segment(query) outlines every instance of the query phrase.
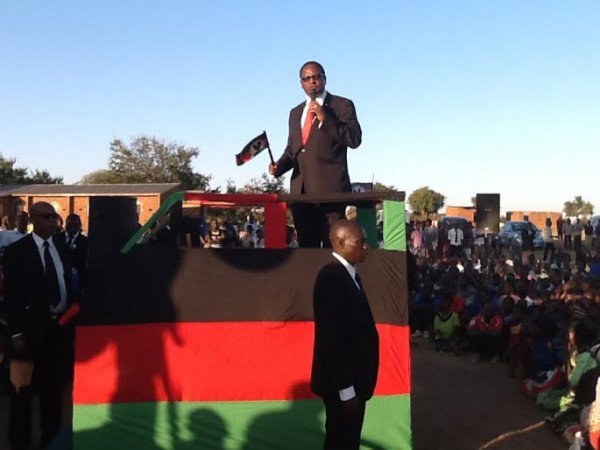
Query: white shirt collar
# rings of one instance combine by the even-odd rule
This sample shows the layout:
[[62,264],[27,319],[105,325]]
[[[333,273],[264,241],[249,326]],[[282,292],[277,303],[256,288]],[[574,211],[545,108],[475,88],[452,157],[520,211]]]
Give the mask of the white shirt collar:
[[[316,95],[315,101],[321,105],[322,106],[326,97],[328,94],[328,93],[325,89],[322,93],[317,96]],[[307,105],[312,101],[309,95],[306,95],[306,103]]]
[[38,248],[41,248],[46,240],[49,244],[52,248],[54,245],[53,241],[52,236],[47,239],[44,239],[35,233],[33,232],[31,233],[36,244]]
[[333,257],[337,259],[344,267],[345,268],[357,287],[357,288],[361,289],[357,282],[355,276],[356,274],[356,270],[353,265],[352,265],[344,258],[340,255],[334,252],[332,252]]
[[76,232],[72,237],[71,239],[70,236],[66,231],[65,234],[65,241],[68,242],[69,242],[70,239],[72,243],[78,236],[79,236],[80,232]]

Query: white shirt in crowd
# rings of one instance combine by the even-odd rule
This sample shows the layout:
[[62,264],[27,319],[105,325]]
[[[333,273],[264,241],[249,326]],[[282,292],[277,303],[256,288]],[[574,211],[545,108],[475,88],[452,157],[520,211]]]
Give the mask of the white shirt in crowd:
[[448,232],[448,240],[450,241],[450,245],[457,246],[461,246],[462,244],[462,240],[464,239],[464,235],[461,229],[459,228],[451,228]]
[[8,246],[26,236],[28,232],[22,233],[15,229],[13,230],[0,232],[0,249]]

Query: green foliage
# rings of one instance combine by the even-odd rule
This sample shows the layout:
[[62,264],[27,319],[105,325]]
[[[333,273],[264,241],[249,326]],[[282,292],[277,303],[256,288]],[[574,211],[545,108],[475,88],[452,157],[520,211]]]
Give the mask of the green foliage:
[[241,193],[270,194],[282,194],[287,192],[285,185],[285,178],[283,177],[276,178],[268,175],[267,173],[263,173],[260,179],[256,178],[253,178],[241,188]]
[[393,191],[393,192],[397,191],[396,187],[392,185],[386,185],[379,182],[375,182],[373,185],[373,191],[376,192],[386,192]]
[[131,141],[129,145],[118,139],[110,143],[110,157],[108,169],[96,171],[83,177],[81,182],[86,184],[97,183],[181,183],[186,190],[195,189],[207,191],[211,177],[195,172],[191,165],[192,160],[199,155],[199,149],[195,147],[187,147],[183,145],[154,137],[140,136]]
[[[245,194],[284,194],[288,192],[285,186],[285,177],[275,178],[266,173],[262,173],[261,178],[254,178],[240,188],[235,185],[235,181],[231,178],[226,179],[227,183],[225,193],[230,194],[234,194],[238,193]],[[222,218],[225,216],[230,216],[235,217],[241,223],[245,222],[247,216],[250,214],[260,217],[262,212],[257,214],[257,210],[262,211],[262,208],[247,206],[226,209],[214,208],[211,211],[212,217],[217,218]],[[288,222],[291,222],[291,214],[288,208]]]
[[445,197],[441,194],[431,189],[427,186],[426,186],[413,191],[407,200],[412,212],[418,215],[423,215],[427,217],[431,214],[436,212],[444,206],[445,201]]
[[16,162],[16,158],[6,158],[0,154],[0,184],[16,185],[25,184],[63,184],[63,177],[52,177],[48,171],[36,169],[33,172],[26,168],[15,167]]
[[563,211],[566,216],[572,217],[579,216],[592,216],[594,211],[594,206],[589,202],[583,200],[581,196],[576,196],[573,201],[565,201]]
[[106,169],[100,169],[83,176],[84,177],[80,180],[80,184],[117,184],[121,182],[118,174]]

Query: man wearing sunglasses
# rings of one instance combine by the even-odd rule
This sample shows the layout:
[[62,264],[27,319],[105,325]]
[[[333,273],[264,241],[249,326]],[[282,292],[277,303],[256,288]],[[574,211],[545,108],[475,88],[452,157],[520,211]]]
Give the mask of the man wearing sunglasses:
[[34,231],[6,248],[4,259],[5,301],[9,329],[12,339],[11,372],[12,386],[9,425],[9,439],[12,450],[28,449],[31,445],[32,427],[31,407],[32,403],[31,379],[36,380],[39,385],[42,448],[46,448],[58,432],[62,423],[62,403],[63,391],[72,374],[73,326],[60,326],[59,319],[74,299],[68,251],[59,241],[54,239],[58,216],[51,203],[39,202],[32,205],[29,211]]
[[[292,169],[290,194],[322,195],[351,192],[351,187],[347,159],[347,147],[356,148],[361,144],[362,133],[353,102],[348,99],[330,94],[325,90],[326,76],[324,68],[317,62],[309,61],[300,68],[300,84],[306,95],[306,100],[291,110],[289,118],[289,133],[287,146],[283,154],[276,163],[269,166],[269,173],[277,178]],[[306,203],[295,203],[291,207],[300,247],[330,247],[328,235],[331,224],[344,217],[345,204],[333,203],[312,204]]]

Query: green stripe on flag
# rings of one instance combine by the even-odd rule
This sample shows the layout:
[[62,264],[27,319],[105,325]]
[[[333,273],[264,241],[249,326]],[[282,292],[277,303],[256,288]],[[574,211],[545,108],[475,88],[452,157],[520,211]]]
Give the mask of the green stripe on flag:
[[383,201],[383,211],[384,229],[383,227],[385,249],[392,250],[406,251],[406,234],[405,211],[405,202],[389,201]]
[[[307,400],[267,402],[193,402],[126,403],[76,406],[74,413],[74,436],[75,450],[126,450],[135,449],[190,450],[194,449],[251,450],[302,450],[322,448],[325,416],[322,400]],[[375,397],[367,403],[367,413],[363,430],[363,449],[407,450],[411,448],[410,415],[410,395]]]

